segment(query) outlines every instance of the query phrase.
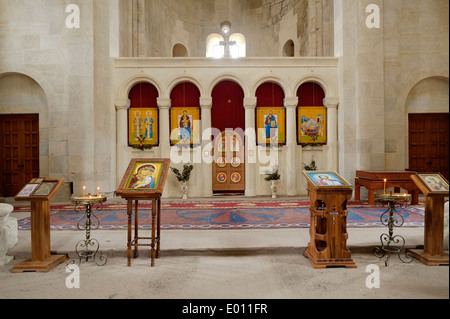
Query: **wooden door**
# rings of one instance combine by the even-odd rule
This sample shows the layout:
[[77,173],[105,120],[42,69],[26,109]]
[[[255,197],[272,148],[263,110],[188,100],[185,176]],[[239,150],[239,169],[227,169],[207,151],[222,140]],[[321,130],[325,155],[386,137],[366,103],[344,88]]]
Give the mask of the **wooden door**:
[[35,177],[39,177],[39,114],[0,114],[0,154],[2,154],[0,161],[0,194],[7,197],[16,195],[26,183]]
[[244,152],[244,147],[243,138],[232,130],[226,130],[215,138],[213,172],[212,176],[213,180],[213,193],[243,193],[245,190],[245,175]]
[[418,172],[441,173],[448,181],[449,177],[449,113],[409,114],[409,170]]

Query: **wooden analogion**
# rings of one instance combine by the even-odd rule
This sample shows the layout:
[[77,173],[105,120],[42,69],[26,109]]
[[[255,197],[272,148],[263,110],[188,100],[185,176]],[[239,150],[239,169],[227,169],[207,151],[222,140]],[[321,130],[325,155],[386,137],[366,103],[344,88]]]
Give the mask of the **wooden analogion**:
[[[127,200],[128,227],[127,238],[127,266],[131,266],[132,247],[134,247],[133,257],[136,258],[139,256],[138,246],[151,246],[151,266],[155,266],[155,258],[160,258],[160,240],[161,198],[170,163],[170,159],[132,159],[117,191],[117,195]],[[152,203],[152,211],[151,216],[152,220],[151,231],[151,236],[143,237],[139,235],[139,200],[150,200]],[[133,214],[133,200],[134,202],[134,236],[132,236],[133,222],[132,224]],[[150,243],[140,243],[139,240],[150,240]]]
[[424,242],[424,249],[409,249],[408,253],[418,259],[423,263],[430,266],[445,265],[449,265],[449,254],[444,252],[444,245],[443,241],[444,231],[444,207],[445,199],[449,194],[449,184],[441,174],[418,174],[416,175],[411,175],[411,178],[425,195],[425,219]]
[[63,255],[51,254],[50,247],[50,200],[64,181],[61,179],[33,178],[29,183],[25,185],[15,198],[16,201],[31,201],[31,259],[25,261],[14,266],[11,272],[15,273],[22,272],[48,272],[57,265],[67,260],[67,255]]
[[351,257],[351,253],[346,244],[348,238],[347,227],[347,219],[348,213],[347,206],[347,202],[352,196],[352,187],[335,172],[304,171],[304,173],[308,178],[308,192],[310,200],[310,240],[304,254],[311,261],[313,268],[325,268],[329,266],[343,266],[349,268],[357,268]]

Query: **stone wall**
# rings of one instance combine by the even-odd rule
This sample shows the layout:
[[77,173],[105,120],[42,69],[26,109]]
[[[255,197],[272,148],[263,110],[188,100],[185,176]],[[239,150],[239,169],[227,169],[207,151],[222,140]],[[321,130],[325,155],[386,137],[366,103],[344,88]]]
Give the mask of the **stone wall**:
[[282,48],[287,40],[292,40],[296,46],[295,56],[333,56],[333,0],[231,0],[227,1],[217,0],[192,0],[188,1],[172,0],[120,0],[121,11],[126,13],[121,13],[121,23],[124,27],[121,31],[121,56],[160,57],[172,57],[172,47],[179,42],[187,49],[189,57],[205,57],[206,49],[206,39],[209,34],[220,33],[220,23],[225,20],[229,20],[232,24],[232,32],[242,33],[246,37],[248,57],[273,57],[282,56]]

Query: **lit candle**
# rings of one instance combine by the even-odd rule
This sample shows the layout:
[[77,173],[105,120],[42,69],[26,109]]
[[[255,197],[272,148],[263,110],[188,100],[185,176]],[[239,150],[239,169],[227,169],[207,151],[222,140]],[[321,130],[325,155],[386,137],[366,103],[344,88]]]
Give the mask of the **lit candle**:
[[83,197],[85,197],[85,192],[86,186],[83,186]]
[[384,194],[386,194],[386,185],[387,179],[384,179]]
[[97,197],[99,197],[100,187],[97,187]]

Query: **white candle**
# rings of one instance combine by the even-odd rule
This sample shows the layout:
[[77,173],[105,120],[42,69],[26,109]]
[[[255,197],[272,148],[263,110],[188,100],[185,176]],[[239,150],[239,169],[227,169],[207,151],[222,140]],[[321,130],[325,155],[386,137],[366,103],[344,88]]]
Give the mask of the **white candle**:
[[97,187],[97,197],[99,197],[100,193],[99,195],[100,189],[100,187]]

